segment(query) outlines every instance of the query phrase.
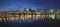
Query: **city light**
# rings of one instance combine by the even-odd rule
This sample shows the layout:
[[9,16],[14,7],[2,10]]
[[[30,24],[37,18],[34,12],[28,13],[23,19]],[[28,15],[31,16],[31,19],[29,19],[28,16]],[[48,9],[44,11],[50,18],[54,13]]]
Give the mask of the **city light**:
[[54,21],[55,18],[55,15],[51,15],[51,17]]
[[53,12],[54,10],[55,9],[50,9],[50,12]]
[[[2,12],[1,10],[0,15],[0,21],[5,20],[3,21],[10,20],[10,21],[22,19],[23,21],[29,19],[35,19],[33,20],[37,19],[35,20],[47,18],[48,19],[53,19],[53,21],[56,17],[56,19],[60,19],[59,15],[60,17],[60,10],[54,11],[56,10],[52,9],[49,11],[43,11],[45,10],[41,11],[36,10],[38,11],[33,10],[35,11],[4,11]],[[57,12],[58,12],[58,13],[57,14]]]

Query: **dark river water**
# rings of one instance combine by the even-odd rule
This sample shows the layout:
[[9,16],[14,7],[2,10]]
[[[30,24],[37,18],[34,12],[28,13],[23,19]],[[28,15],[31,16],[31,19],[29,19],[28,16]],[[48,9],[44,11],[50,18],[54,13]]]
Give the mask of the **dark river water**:
[[0,21],[0,27],[59,27],[60,23],[60,20],[55,20],[57,19],[51,20],[53,19],[49,20],[48,19],[44,19],[32,20],[31,18],[31,21],[26,20],[22,21],[24,20],[19,20],[15,21],[17,20],[11,21]]

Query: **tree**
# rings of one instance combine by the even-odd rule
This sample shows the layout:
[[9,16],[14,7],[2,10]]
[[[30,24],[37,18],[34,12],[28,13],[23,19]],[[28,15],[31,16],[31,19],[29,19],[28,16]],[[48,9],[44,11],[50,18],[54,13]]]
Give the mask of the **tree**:
[[17,11],[21,11],[19,8]]
[[39,10],[41,9],[37,8],[36,7],[37,11],[41,11]]
[[24,8],[24,11],[26,11],[26,8]]
[[31,7],[29,7],[29,11],[32,11]]

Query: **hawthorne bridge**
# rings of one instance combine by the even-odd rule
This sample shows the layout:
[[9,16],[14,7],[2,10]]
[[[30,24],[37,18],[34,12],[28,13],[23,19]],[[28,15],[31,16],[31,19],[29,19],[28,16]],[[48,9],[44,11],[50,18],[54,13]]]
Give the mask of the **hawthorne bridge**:
[[0,11],[0,21],[5,20],[3,21],[11,20],[11,21],[20,19],[24,20],[25,19],[35,19],[36,20],[45,18],[50,19],[58,19],[59,21],[60,17],[60,10],[58,8],[56,11],[51,9],[51,10],[46,11],[42,10],[38,10],[30,11]]

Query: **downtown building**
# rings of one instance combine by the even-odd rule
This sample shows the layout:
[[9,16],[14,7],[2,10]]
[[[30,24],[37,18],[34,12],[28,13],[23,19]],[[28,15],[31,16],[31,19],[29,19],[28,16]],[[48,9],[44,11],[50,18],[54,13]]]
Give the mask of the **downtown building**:
[[56,11],[52,9],[50,10],[44,11],[46,10],[38,10],[40,9],[35,10],[29,9],[29,10],[28,12],[25,8],[23,11],[19,10],[15,11],[0,11],[0,22],[2,20],[6,21],[4,20],[13,20],[11,21],[20,19],[25,20],[30,19],[28,20],[35,19],[35,20],[47,18],[48,19],[60,19],[60,10],[58,8]]

